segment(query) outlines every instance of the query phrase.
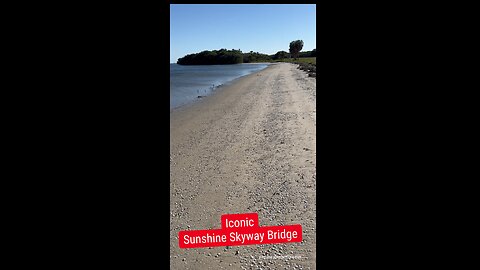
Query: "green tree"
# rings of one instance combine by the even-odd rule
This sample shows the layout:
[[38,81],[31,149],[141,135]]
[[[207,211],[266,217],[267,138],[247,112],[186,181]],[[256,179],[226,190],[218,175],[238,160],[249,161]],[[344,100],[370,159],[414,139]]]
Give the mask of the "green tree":
[[283,59],[288,57],[288,53],[284,51],[279,51],[272,57],[275,59]]
[[302,49],[304,44],[302,40],[295,40],[297,41],[292,41],[290,44],[290,46],[289,50],[291,54],[295,59],[297,58],[299,53]]

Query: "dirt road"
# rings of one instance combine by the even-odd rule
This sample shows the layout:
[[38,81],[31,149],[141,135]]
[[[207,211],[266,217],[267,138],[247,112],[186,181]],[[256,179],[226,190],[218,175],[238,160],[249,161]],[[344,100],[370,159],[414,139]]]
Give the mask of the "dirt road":
[[[239,79],[229,86],[191,106],[171,113],[170,142],[170,269],[316,269],[316,197],[316,81],[290,63],[277,63],[259,72]],[[221,227],[220,218],[222,214],[258,212],[260,226],[301,224],[303,228],[303,242],[299,243],[184,249],[178,248],[178,231],[183,230],[215,229]]]

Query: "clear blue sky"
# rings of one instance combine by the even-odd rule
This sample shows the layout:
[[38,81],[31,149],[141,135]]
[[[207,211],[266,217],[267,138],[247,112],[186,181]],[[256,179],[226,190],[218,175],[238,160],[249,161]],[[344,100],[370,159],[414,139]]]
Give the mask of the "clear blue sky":
[[210,4],[171,4],[170,9],[170,63],[176,63],[177,59],[187,54],[199,52],[205,50],[217,50],[222,48],[231,49],[239,49],[246,53],[252,51],[269,54],[273,54],[281,50],[289,52],[289,42],[300,39],[304,41],[303,51],[308,51],[316,48],[316,5],[298,4],[285,4],[271,5],[253,4],[249,5],[229,4],[216,5]]

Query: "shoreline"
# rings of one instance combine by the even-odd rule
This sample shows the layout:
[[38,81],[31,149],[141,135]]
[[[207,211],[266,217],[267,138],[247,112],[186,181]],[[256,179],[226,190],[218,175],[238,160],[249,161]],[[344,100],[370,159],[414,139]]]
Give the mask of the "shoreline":
[[[201,100],[170,114],[170,269],[185,269],[185,264],[194,265],[200,269],[222,268],[227,269],[251,268],[251,264],[261,267],[266,261],[259,258],[259,254],[276,255],[295,255],[303,258],[290,261],[290,266],[283,260],[269,260],[269,266],[273,269],[282,269],[295,265],[304,269],[316,269],[316,87],[316,80],[297,68],[296,64],[284,63],[275,63],[260,71],[236,79],[213,94]],[[221,214],[258,213],[260,226],[271,226],[301,224],[303,233],[302,243],[270,244],[223,247],[214,247],[206,249],[179,249],[178,231],[220,228]]]
[[210,94],[206,95],[176,107],[170,109],[170,114],[175,113],[173,112],[181,111],[197,103],[199,103],[218,93],[218,91],[222,91],[222,90],[236,82],[241,79],[258,73],[268,69],[269,68],[273,65],[278,64],[276,63],[267,62],[264,62],[260,63],[247,63],[250,64],[265,64],[269,65],[265,68],[261,70],[252,72],[252,73],[235,78],[234,79],[221,84],[216,86]]

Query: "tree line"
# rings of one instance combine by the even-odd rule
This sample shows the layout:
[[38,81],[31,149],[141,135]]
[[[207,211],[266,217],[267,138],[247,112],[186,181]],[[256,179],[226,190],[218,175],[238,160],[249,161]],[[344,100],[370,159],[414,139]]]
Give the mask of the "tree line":
[[206,50],[199,53],[189,54],[177,60],[177,64],[182,65],[212,65],[231,64],[235,64],[244,63],[243,54],[240,50],[230,50],[222,49],[220,50],[216,50],[210,51]]
[[[271,56],[273,60],[288,58],[294,57],[292,55],[292,54],[285,51],[280,51],[275,54]],[[316,57],[316,49],[314,49],[311,51],[299,52],[297,57],[300,58],[312,57]]]
[[210,51],[206,50],[199,53],[190,54],[178,59],[177,64],[182,65],[211,65],[234,64],[260,62],[267,62],[280,59],[289,58],[316,57],[316,48],[311,51],[300,52],[303,47],[303,41],[299,40],[290,42],[290,48],[289,52],[283,51],[279,51],[272,55],[264,54],[257,52],[250,51],[249,53],[242,53],[242,51],[233,49],[231,50],[223,49]]

